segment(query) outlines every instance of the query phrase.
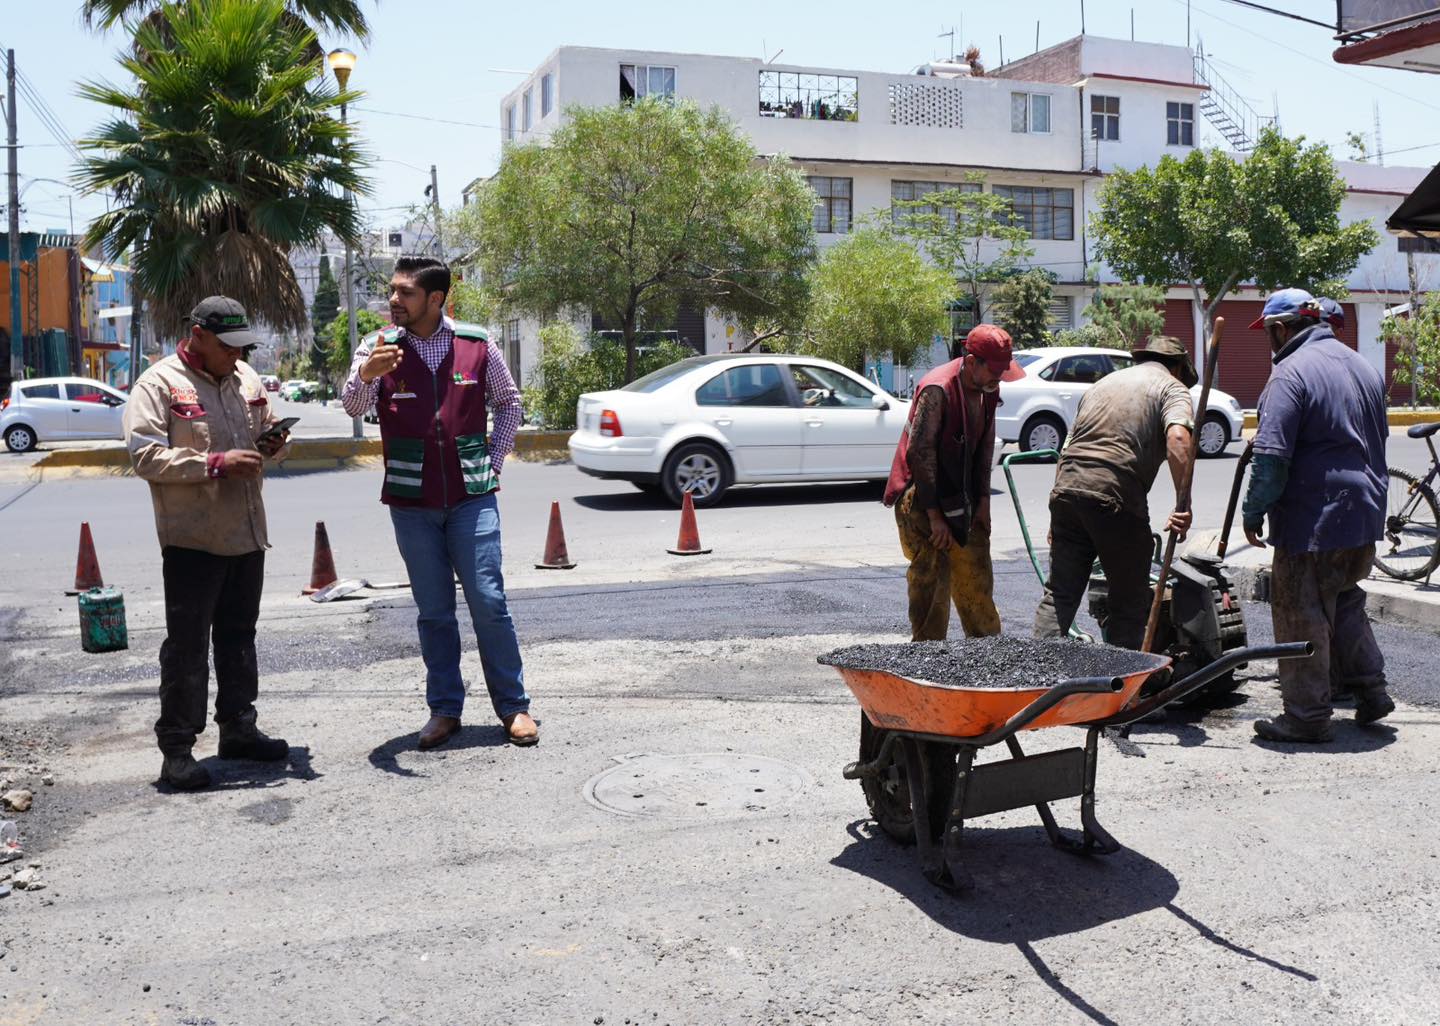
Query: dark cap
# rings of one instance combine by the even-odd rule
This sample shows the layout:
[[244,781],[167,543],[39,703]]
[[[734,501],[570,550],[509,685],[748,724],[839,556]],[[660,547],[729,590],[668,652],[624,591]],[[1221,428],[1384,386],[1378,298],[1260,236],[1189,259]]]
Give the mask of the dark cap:
[[211,296],[198,303],[190,313],[192,323],[217,335],[225,346],[238,349],[243,347],[260,345],[261,341],[250,329],[245,309],[238,301],[224,296]]
[[1187,388],[1192,387],[1198,382],[1198,376],[1192,358],[1183,343],[1178,338],[1162,335],[1152,335],[1143,346],[1132,350],[1136,361],[1156,360],[1173,367],[1178,365],[1180,379]]
[[965,351],[987,364],[991,371],[1000,375],[1002,381],[1014,381],[1024,376],[1024,371],[1013,361],[1011,336],[1003,329],[995,325],[982,323],[971,329],[965,339]]

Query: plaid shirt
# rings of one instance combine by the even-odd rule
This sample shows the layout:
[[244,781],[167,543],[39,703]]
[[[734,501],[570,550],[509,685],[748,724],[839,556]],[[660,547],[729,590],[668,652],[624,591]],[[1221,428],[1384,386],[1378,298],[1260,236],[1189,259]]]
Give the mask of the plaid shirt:
[[[513,447],[522,414],[519,393],[497,345],[493,341],[487,343],[486,378],[486,400],[494,422],[488,437],[488,447],[492,465],[498,475]],[[379,390],[379,378],[367,384],[360,379],[360,369],[371,354],[374,343],[362,341],[358,347],[341,396],[343,407],[353,417],[359,417],[375,405]],[[452,320],[443,317],[433,336],[421,338],[401,327],[401,332],[433,373],[451,349],[455,337]]]

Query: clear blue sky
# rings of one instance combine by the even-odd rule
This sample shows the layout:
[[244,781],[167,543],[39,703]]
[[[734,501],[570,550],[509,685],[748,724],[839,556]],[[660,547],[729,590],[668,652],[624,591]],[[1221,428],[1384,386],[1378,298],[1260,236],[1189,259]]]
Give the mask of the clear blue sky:
[[[821,3],[733,0],[717,5],[634,0],[622,4],[574,0],[498,5],[471,0],[383,0],[370,6],[375,38],[361,54],[351,85],[368,92],[355,116],[375,157],[373,194],[361,200],[379,227],[400,220],[404,205],[423,202],[429,164],[437,164],[443,205],[457,205],[463,184],[495,169],[499,154],[498,101],[518,80],[501,69],[532,69],[559,44],[630,47],[752,56],[783,49],[783,62],[901,73],[949,49],[937,33],[955,26],[957,46],[976,43],[989,67],[997,64],[1000,37],[1010,60],[1034,50],[1037,20],[1042,48],[1080,32],[1080,0],[1038,0],[1022,3],[916,1],[898,6],[846,0]],[[1387,164],[1433,165],[1440,157],[1440,76],[1336,66],[1330,56],[1335,45],[1327,31],[1215,0],[1191,0],[1191,27],[1233,86],[1265,114],[1277,102],[1285,131],[1329,142],[1340,156],[1346,131],[1372,132],[1374,101],[1380,104]],[[16,49],[19,66],[73,138],[98,124],[103,112],[74,95],[77,79],[117,79],[114,55],[125,42],[119,30],[102,36],[85,30],[78,19],[79,0],[5,0],[6,10],[25,10],[0,30],[0,45]],[[1187,0],[1087,0],[1086,31],[1128,39],[1134,11],[1135,39],[1185,45]],[[22,93],[20,109],[22,178],[68,179],[72,159],[43,128]],[[68,226],[67,189],[39,181],[24,196],[26,230]],[[1274,5],[1323,20],[1335,11],[1331,0],[1269,0]],[[98,197],[73,196],[77,228],[104,208]],[[418,115],[469,123],[478,127],[421,120]],[[323,39],[327,49],[346,40]]]

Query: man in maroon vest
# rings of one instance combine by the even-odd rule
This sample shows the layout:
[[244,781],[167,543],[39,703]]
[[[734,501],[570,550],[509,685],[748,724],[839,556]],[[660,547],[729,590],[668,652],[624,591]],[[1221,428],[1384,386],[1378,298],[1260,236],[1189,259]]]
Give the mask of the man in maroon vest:
[[[499,476],[520,422],[519,395],[497,347],[480,330],[460,330],[442,313],[452,278],[448,266],[431,258],[405,256],[396,261],[390,296],[392,327],[360,343],[341,396],[346,412],[359,417],[372,405],[378,408],[385,464],[381,501],[388,505],[398,547],[405,562],[418,611],[417,622],[431,717],[418,736],[421,750],[440,746],[459,729],[465,696],[454,582],[458,576],[466,599],[492,704],[512,744],[533,745],[539,738],[524,685],[521,655],[505,596],[501,566],[500,523],[496,498]],[[494,432],[488,432],[487,409],[494,414]]]
[[965,355],[930,371],[918,384],[909,419],[896,450],[884,497],[885,505],[894,506],[902,549],[910,564],[907,575],[912,640],[944,640],[948,633],[950,604],[952,599],[967,637],[1000,634],[1001,624],[993,599],[993,571],[990,554],[990,484],[995,432],[994,416],[1001,381],[1015,380],[1024,374],[1013,362],[1011,337],[1001,328],[983,323],[970,331],[965,340]]

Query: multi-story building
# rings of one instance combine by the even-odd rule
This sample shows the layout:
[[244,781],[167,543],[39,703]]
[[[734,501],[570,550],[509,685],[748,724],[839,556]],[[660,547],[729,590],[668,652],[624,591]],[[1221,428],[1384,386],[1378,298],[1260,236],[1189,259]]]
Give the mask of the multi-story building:
[[[1183,47],[1081,36],[982,74],[964,63],[932,63],[903,74],[772,64],[755,58],[562,46],[501,101],[501,134],[505,143],[543,138],[561,124],[566,107],[606,105],[657,93],[725,109],[762,154],[786,154],[805,170],[816,193],[815,229],[822,248],[842,238],[862,216],[943,187],[981,188],[1007,197],[1032,237],[1032,265],[1050,270],[1057,278],[1051,324],[1058,329],[1078,325],[1096,282],[1116,281],[1113,272],[1096,262],[1086,226],[1099,188],[1109,171],[1156,163],[1166,153],[1181,158],[1208,140],[1242,151],[1252,142],[1263,120],[1229,92],[1210,66]],[[1385,239],[1352,273],[1346,339],[1387,372],[1389,359],[1377,335],[1383,310],[1408,295],[1407,249],[1425,241]],[[1258,292],[1241,287],[1224,306],[1230,341],[1220,368],[1220,386],[1252,404],[1268,373],[1268,352],[1261,334],[1244,331],[1261,304]],[[1342,220],[1372,220],[1380,229],[1392,207],[1422,179],[1425,169],[1339,163],[1349,187],[1341,212]],[[1166,330],[1194,344],[1202,315],[1188,288],[1173,282],[1166,299]],[[681,332],[701,352],[723,351],[735,342],[734,326],[698,311]],[[522,369],[534,365],[537,324],[521,320],[504,325],[504,339]],[[1427,247],[1413,255],[1422,284],[1440,285],[1440,263]],[[974,311],[955,310],[952,331],[964,331]],[[932,359],[946,352],[941,340]]]

